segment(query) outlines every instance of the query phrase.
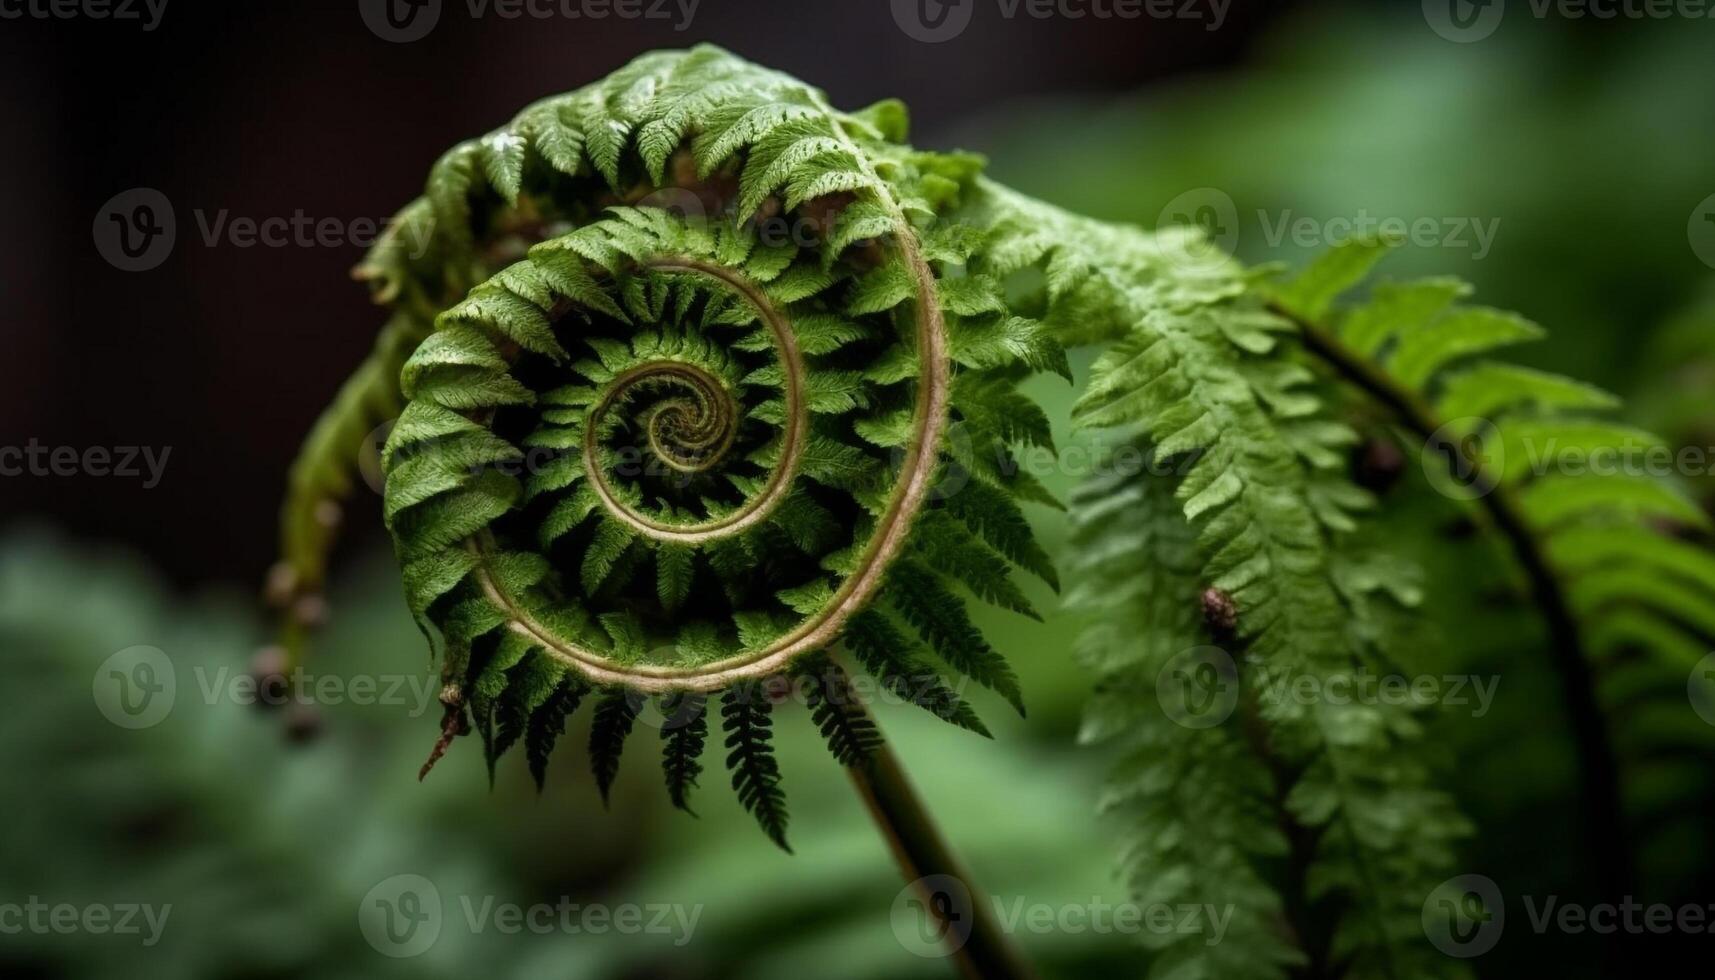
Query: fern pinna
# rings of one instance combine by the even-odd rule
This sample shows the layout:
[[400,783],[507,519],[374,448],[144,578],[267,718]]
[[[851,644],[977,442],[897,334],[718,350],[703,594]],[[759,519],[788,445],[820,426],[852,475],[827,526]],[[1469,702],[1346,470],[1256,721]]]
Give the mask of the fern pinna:
[[[977,160],[910,149],[896,102],[842,114],[809,86],[706,47],[644,57],[595,85],[527,108],[505,127],[452,149],[362,271],[413,324],[432,315],[432,329],[399,368],[401,412],[382,453],[385,519],[397,545],[411,611],[443,640],[446,718],[443,742],[474,729],[493,758],[522,743],[538,778],[570,712],[591,702],[593,775],[605,794],[637,717],[664,718],[664,768],[672,802],[688,807],[715,706],[734,788],[771,837],[785,846],[787,815],[769,742],[770,714],[782,677],[798,685],[839,761],[860,766],[880,741],[831,648],[838,639],[881,685],[961,727],[987,732],[936,662],[1024,707],[1014,672],[974,627],[957,590],[1035,616],[1010,570],[1055,576],[1018,503],[1052,498],[1013,463],[1012,446],[1048,442],[1046,418],[1015,387],[1039,369],[1068,374],[1064,353],[1038,322],[1014,313],[994,279],[970,273],[983,235],[953,217],[975,189]],[[343,453],[371,418],[342,396],[298,467],[331,478],[295,481],[287,515],[310,513],[337,493]],[[305,543],[288,521],[287,567],[321,568],[327,535]]]
[[[1140,892],[1197,902],[1228,896],[1244,957],[1179,936],[1160,940],[1163,975],[1277,977],[1295,968],[1360,976],[1448,975],[1462,968],[1424,943],[1427,898],[1452,871],[1453,843],[1470,829],[1434,781],[1418,711],[1317,699],[1308,705],[1274,697],[1296,678],[1336,691],[1344,671],[1391,673],[1414,656],[1398,642],[1420,629],[1400,620],[1421,595],[1420,575],[1399,557],[1380,554],[1362,516],[1377,503],[1345,474],[1355,433],[1333,415],[1340,382],[1392,413],[1442,494],[1480,503],[1488,525],[1509,547],[1547,625],[1548,647],[1567,698],[1589,822],[1588,856],[1603,894],[1632,894],[1620,768],[1693,765],[1709,733],[1683,721],[1684,678],[1707,650],[1715,560],[1687,535],[1707,531],[1708,519],[1667,480],[1541,464],[1544,454],[1633,456],[1660,441],[1592,414],[1616,404],[1606,392],[1543,372],[1473,358],[1541,332],[1513,314],[1460,304],[1469,288],[1448,279],[1379,285],[1364,303],[1336,306],[1388,249],[1384,242],[1349,242],[1289,282],[1246,271],[1195,248],[1176,252],[1206,282],[1227,278],[1225,290],[1140,304],[1126,311],[1077,411],[1084,422],[1154,455],[1151,474],[1109,473],[1083,487],[1073,503],[1078,584],[1068,602],[1094,615],[1080,651],[1100,679],[1084,735],[1124,746],[1105,801],[1128,819],[1127,868]],[[1205,724],[1163,711],[1190,666],[1225,668],[1235,689],[1231,717]],[[1099,271],[1077,288],[1118,308],[1143,290]],[[1102,239],[1150,255],[1144,235],[1105,228]]]
[[1271,296],[1271,306],[1294,322],[1309,349],[1339,377],[1384,406],[1423,456],[1433,484],[1442,494],[1478,505],[1492,531],[1508,546],[1546,625],[1549,655],[1560,679],[1579,760],[1591,852],[1602,892],[1629,895],[1639,884],[1629,844],[1641,824],[1657,835],[1671,822],[1700,819],[1693,814],[1662,814],[1649,808],[1647,784],[1675,768],[1694,783],[1710,744],[1709,728],[1682,720],[1687,681],[1715,638],[1715,558],[1706,546],[1712,522],[1687,493],[1681,477],[1663,472],[1658,460],[1674,457],[1668,444],[1654,434],[1611,420],[1618,397],[1572,379],[1483,357],[1502,347],[1541,338],[1542,329],[1515,315],[1465,303],[1470,288],[1450,278],[1379,283],[1365,300],[1342,308],[1339,303],[1389,251],[1386,241],[1354,241],[1337,248]]
[[[1308,679],[1323,691],[1348,684],[1361,672],[1389,673],[1416,589],[1412,570],[1398,560],[1366,553],[1358,543],[1359,513],[1372,502],[1343,473],[1352,432],[1329,416],[1309,369],[1290,353],[1292,323],[1264,308],[1251,275],[1180,229],[1151,235],[1013,204],[1023,210],[1012,225],[1025,240],[1049,233],[1047,319],[1110,342],[1074,415],[1106,440],[1143,449],[1154,462],[1137,473],[1117,469],[1082,487],[1074,504],[1074,545],[1080,584],[1071,601],[1095,619],[1079,650],[1100,678],[1084,736],[1123,745],[1105,800],[1126,827],[1125,872],[1140,895],[1175,903],[1215,903],[1234,910],[1226,944],[1209,944],[1193,934],[1152,937],[1159,976],[1278,977],[1295,967],[1339,968],[1354,976],[1435,975],[1449,962],[1423,940],[1423,898],[1452,871],[1456,841],[1470,830],[1448,795],[1435,787],[1414,712],[1390,705],[1278,696]],[[1173,684],[1199,673],[1234,692],[1226,711],[1202,721],[1163,710]],[[1296,904],[1327,902],[1341,910],[1326,945],[1298,935],[1282,895]],[[1273,869],[1289,864],[1286,883]]]

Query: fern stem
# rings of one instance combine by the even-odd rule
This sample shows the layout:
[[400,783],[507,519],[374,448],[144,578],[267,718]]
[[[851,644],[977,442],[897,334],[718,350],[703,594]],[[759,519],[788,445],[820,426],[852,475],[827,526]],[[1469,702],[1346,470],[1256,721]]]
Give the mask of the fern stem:
[[[918,888],[925,908],[937,916],[952,957],[962,976],[976,980],[1034,980],[1036,973],[999,924],[987,895],[976,886],[968,870],[950,848],[887,741],[883,740],[866,763],[846,769],[893,855],[905,880]],[[962,883],[969,898],[969,908],[950,908],[947,900],[931,893],[937,889],[922,881],[940,876]],[[868,709],[859,700],[851,700],[855,709],[868,715]],[[958,941],[968,922],[968,934]]]
[[[1623,817],[1618,763],[1597,696],[1595,681],[1580,628],[1559,580],[1537,536],[1533,534],[1512,490],[1487,469],[1479,469],[1473,482],[1489,491],[1479,498],[1497,530],[1506,541],[1528,579],[1533,599],[1545,618],[1551,655],[1560,677],[1582,778],[1581,792],[1589,849],[1600,894],[1618,899],[1633,894],[1633,863]],[[1270,303],[1270,311],[1296,325],[1307,349],[1386,408],[1417,437],[1427,440],[1442,427],[1442,421],[1415,394],[1395,382],[1387,373],[1343,344],[1332,332],[1299,316],[1281,304]]]

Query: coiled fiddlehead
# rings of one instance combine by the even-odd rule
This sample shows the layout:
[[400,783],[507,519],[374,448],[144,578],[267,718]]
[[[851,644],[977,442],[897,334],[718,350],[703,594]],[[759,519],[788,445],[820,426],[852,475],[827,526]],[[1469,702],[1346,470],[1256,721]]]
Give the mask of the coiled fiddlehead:
[[[1017,463],[1012,446],[1048,444],[1046,418],[1015,386],[1038,369],[1068,374],[1064,354],[1038,322],[1015,314],[997,280],[977,273],[985,235],[958,216],[980,192],[975,159],[919,152],[904,145],[904,111],[895,103],[840,114],[814,89],[711,48],[648,55],[594,86],[533,105],[500,130],[452,149],[433,169],[425,198],[408,207],[395,235],[364,267],[433,328],[399,368],[403,410],[383,450],[384,517],[398,548],[409,605],[425,632],[443,639],[446,719],[436,758],[456,734],[477,730],[492,760],[522,742],[538,780],[568,715],[586,700],[595,704],[590,753],[597,784],[607,792],[625,739],[641,716],[662,719],[664,763],[671,800],[685,807],[707,737],[706,701],[718,697],[735,790],[773,838],[784,844],[785,811],[767,735],[778,678],[794,677],[837,759],[857,766],[880,740],[829,647],[843,644],[885,689],[984,735],[987,730],[928,655],[1023,707],[1013,671],[974,626],[955,590],[1034,616],[1010,568],[1055,580],[1017,501],[1053,501]],[[481,275],[465,295],[440,309],[439,297]]]

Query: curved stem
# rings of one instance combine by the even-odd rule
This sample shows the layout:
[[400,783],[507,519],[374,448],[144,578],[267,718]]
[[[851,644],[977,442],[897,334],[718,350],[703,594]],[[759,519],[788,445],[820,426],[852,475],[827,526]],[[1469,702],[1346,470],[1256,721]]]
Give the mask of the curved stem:
[[[907,883],[917,888],[925,910],[937,918],[939,932],[962,976],[976,980],[1035,980],[1035,972],[1000,925],[988,896],[975,885],[967,869],[952,851],[915,790],[888,742],[883,741],[866,764],[847,768],[854,785],[886,841]],[[869,710],[853,698],[854,709],[867,715]],[[963,885],[963,894],[956,894],[947,885]]]
[[[1619,771],[1578,622],[1539,538],[1533,534],[1512,490],[1487,469],[1479,469],[1474,481],[1488,491],[1479,499],[1527,577],[1534,601],[1546,620],[1551,654],[1561,681],[1582,777],[1583,808],[1597,883],[1602,895],[1616,902],[1632,894],[1633,867],[1621,804]],[[1442,427],[1442,421],[1414,394],[1366,358],[1347,347],[1329,331],[1276,303],[1269,303],[1269,310],[1297,326],[1307,349],[1333,367],[1340,375],[1390,410],[1415,436],[1427,440]]]

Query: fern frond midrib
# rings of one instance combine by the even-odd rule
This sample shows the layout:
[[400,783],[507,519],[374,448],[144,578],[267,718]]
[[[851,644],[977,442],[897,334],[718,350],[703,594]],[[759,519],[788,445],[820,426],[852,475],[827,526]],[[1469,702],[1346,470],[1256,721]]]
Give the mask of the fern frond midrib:
[[[1619,767],[1588,656],[1584,632],[1545,548],[1545,544],[1532,530],[1511,487],[1475,459],[1472,484],[1483,491],[1478,500],[1526,576],[1533,597],[1547,628],[1550,656],[1554,661],[1571,718],[1574,739],[1583,763],[1579,767],[1586,785],[1586,804],[1597,825],[1592,831],[1597,840],[1613,841],[1613,850],[1603,849],[1604,888],[1622,894],[1630,892],[1631,864],[1619,850],[1624,836]],[[1295,324],[1304,339],[1306,349],[1334,369],[1339,376],[1393,411],[1418,439],[1428,440],[1446,424],[1412,390],[1394,382],[1385,371],[1346,347],[1330,330],[1273,301],[1269,309]]]

